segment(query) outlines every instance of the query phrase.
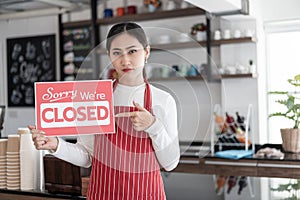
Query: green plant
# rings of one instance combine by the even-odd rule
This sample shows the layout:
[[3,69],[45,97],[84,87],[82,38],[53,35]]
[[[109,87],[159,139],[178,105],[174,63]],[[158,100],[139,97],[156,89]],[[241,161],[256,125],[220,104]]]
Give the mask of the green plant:
[[289,183],[285,184],[279,184],[278,187],[274,188],[271,188],[272,191],[283,192],[287,192],[289,193],[289,197],[283,199],[286,200],[298,200],[299,198],[298,199],[297,195],[300,189],[300,180],[290,180]]
[[300,74],[294,77],[294,79],[289,79],[287,80],[288,82],[289,83],[295,87],[295,89],[293,92],[287,91],[277,91],[269,92],[269,94],[273,94],[286,96],[285,97],[285,99],[276,100],[276,102],[283,105],[287,108],[286,112],[276,112],[269,115],[269,117],[279,116],[284,117],[294,122],[294,129],[298,129],[300,121],[300,106],[299,102],[300,98],[299,96],[300,92],[298,88],[300,85]]
[[196,35],[198,31],[206,31],[206,27],[207,28],[205,24],[203,23],[196,23],[198,24],[194,24],[191,28],[191,33],[192,35]]

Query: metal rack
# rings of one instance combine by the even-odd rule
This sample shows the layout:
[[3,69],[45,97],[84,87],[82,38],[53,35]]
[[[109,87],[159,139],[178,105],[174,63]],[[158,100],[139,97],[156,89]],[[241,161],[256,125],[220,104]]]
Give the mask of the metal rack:
[[[250,133],[252,132],[250,127],[252,127],[253,121],[253,108],[252,104],[249,104],[247,109],[247,113],[244,124],[245,128],[245,143],[242,143],[235,140],[234,137],[230,140],[224,142],[220,142],[219,139],[221,134],[218,135],[216,130],[220,129],[219,128],[215,121],[215,115],[217,114],[221,116],[223,115],[223,112],[220,105],[216,104],[214,107],[214,112],[212,116],[211,136],[210,147],[211,145],[211,155],[215,155],[215,145],[218,145],[220,150],[224,146],[243,147],[247,152],[249,149],[249,145],[247,145],[250,137],[251,137],[251,141],[252,149],[253,151],[255,149],[254,138],[254,134]],[[217,135],[217,139],[216,141],[216,137]]]
[[[215,115],[217,114],[221,116],[223,116],[223,111],[220,105],[216,104],[214,107],[214,112],[212,116],[211,137],[211,147],[210,145],[211,151],[211,156],[215,155],[215,145],[219,145],[219,151],[224,146],[229,146],[234,148],[237,147],[242,148],[243,146],[244,150],[248,151],[250,145],[245,145],[248,144],[249,137],[251,137],[251,143],[253,152],[255,149],[254,139],[254,135],[251,130],[253,129],[251,129],[253,122],[253,108],[252,104],[249,104],[247,110],[247,114],[243,124],[245,127],[245,143],[235,142],[221,142],[219,141],[219,137],[222,133],[218,135],[216,130],[220,129],[219,128],[218,125],[215,120]],[[255,197],[254,187],[253,186],[253,182],[250,177],[245,177],[250,195],[251,199]],[[221,191],[219,191],[218,195],[220,195],[224,193],[224,189],[228,187],[226,184]],[[213,180],[215,184],[216,186],[217,184],[217,176],[213,174]],[[226,177],[226,183],[227,183],[228,179],[228,177]]]

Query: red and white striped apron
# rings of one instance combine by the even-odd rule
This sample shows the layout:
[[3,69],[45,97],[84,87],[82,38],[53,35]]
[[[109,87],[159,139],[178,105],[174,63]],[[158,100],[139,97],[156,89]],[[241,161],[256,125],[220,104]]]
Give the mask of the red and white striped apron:
[[[155,155],[151,140],[147,133],[143,131],[138,131],[134,130],[130,117],[121,117],[116,119],[116,134],[105,134],[95,135],[94,155],[87,199],[92,200],[165,200],[166,198],[162,178],[160,174],[160,168]],[[144,106],[150,113],[152,109],[152,103],[150,87],[147,81],[144,96]],[[115,114],[123,112],[130,112],[138,110],[134,107],[124,106],[115,106]]]

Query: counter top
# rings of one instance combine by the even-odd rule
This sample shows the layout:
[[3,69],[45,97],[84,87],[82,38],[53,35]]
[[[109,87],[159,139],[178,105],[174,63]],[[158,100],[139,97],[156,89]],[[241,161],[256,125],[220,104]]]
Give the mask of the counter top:
[[[182,155],[178,167],[173,171],[176,172],[192,173],[207,174],[215,174],[229,176],[243,176],[266,177],[291,178],[300,178],[300,154],[284,153],[284,157],[280,158],[255,158],[257,157],[244,158],[237,160],[229,159],[225,158],[221,158],[207,154],[204,156],[188,156]],[[267,147],[271,147],[282,150],[281,145],[273,145],[268,144],[264,145],[260,145],[256,150]]]
[[[208,154],[210,148],[200,148],[206,152],[202,154],[201,153],[195,154],[197,148],[192,148],[194,151],[182,155],[178,167],[171,172],[186,173],[211,174],[212,175],[237,176],[267,177],[290,178],[300,179],[300,154],[285,153],[284,158],[255,158],[253,157],[236,160],[221,158]],[[58,194],[49,193],[46,191],[30,191],[12,190],[0,189],[0,199],[13,200],[38,200],[42,199],[45,200],[64,199],[85,200],[86,198],[82,196],[77,196]],[[271,147],[282,150],[281,145],[268,145],[260,145],[255,147],[256,151],[262,148]],[[88,178],[84,181],[88,183]]]
[[86,198],[81,196],[77,196],[58,194],[52,194],[45,191],[29,190],[28,191],[14,190],[0,189],[0,199],[11,200],[42,200],[40,199],[47,200],[63,200],[67,199],[80,200],[85,200]]

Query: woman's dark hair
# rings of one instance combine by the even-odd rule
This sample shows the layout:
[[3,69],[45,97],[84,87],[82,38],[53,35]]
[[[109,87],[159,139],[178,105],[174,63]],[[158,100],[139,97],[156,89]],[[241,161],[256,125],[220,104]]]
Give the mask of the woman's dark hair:
[[106,47],[107,50],[110,51],[111,44],[115,37],[116,37],[120,34],[125,32],[134,37],[141,43],[144,48],[148,47],[148,43],[146,35],[142,27],[135,23],[131,22],[126,22],[124,23],[115,24],[110,30],[107,36]]

